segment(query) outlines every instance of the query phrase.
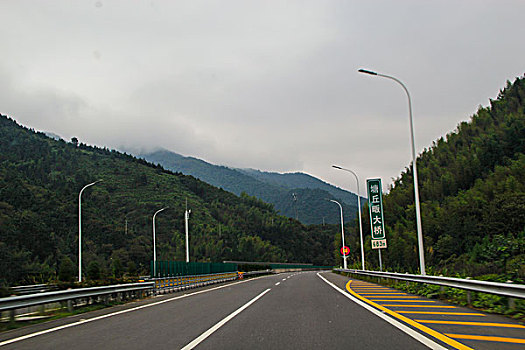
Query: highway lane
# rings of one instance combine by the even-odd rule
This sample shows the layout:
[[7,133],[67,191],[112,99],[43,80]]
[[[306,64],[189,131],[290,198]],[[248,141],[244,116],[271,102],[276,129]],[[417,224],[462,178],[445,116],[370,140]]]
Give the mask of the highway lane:
[[198,349],[349,349],[378,349],[387,347],[391,350],[398,349],[427,349],[423,345],[355,303],[333,289],[313,272],[307,272],[290,275],[270,292],[203,342]]
[[[241,283],[233,283],[198,291],[190,290],[161,297],[144,304],[143,308],[81,324],[5,345],[5,349],[73,349],[77,350],[90,349],[143,349],[151,347],[166,346],[171,349],[183,347],[195,337],[239,307],[251,299],[272,283],[270,280],[278,278],[276,275],[251,281],[247,280]],[[85,314],[83,318],[89,320],[91,319],[89,314]],[[163,304],[154,304],[161,301]]]
[[[2,334],[0,344],[8,338],[20,340],[2,346],[2,349],[134,349],[159,348],[180,349],[195,341],[197,349],[290,349],[349,348],[372,349],[383,347],[391,349],[423,349],[428,347],[352,301],[326,283],[313,272],[274,275],[197,291],[180,292],[127,306],[105,310],[80,316],[88,322],[78,323],[79,317],[59,321]],[[36,335],[36,331],[48,330],[58,326],[67,327]],[[342,277],[333,275],[332,279]],[[19,338],[30,335],[27,339]]]

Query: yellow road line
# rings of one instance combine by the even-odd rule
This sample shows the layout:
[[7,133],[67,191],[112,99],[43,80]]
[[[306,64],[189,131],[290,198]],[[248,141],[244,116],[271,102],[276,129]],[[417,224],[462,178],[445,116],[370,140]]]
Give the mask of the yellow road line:
[[406,295],[406,293],[361,293],[364,295]]
[[395,295],[393,296],[383,295],[381,296],[372,296],[370,297],[377,298],[396,298],[411,299],[420,298],[417,296],[403,296]]
[[393,304],[380,304],[384,306],[395,307],[410,307],[429,308],[448,308],[446,309],[457,308],[454,306],[449,306],[431,305],[411,305]]
[[346,289],[354,296],[370,305],[371,305],[408,324],[432,336],[449,345],[453,346],[458,349],[465,350],[471,350],[473,349],[448,337],[430,328],[420,324],[400,314],[371,301],[353,291],[350,287],[352,280],[351,280],[346,284]]
[[375,287],[353,287],[352,289],[357,291],[358,290],[394,290],[391,288]]
[[446,334],[447,336],[458,339],[477,340],[489,341],[498,342],[503,342],[512,343],[525,344],[525,339],[517,338],[496,337],[490,336],[469,335],[459,334]]
[[445,324],[457,325],[478,326],[494,327],[517,328],[525,329],[525,326],[517,324],[500,323],[480,322],[474,322],[454,321],[450,321],[430,320],[414,320],[421,323]]
[[360,287],[354,287],[351,289],[357,292],[390,292],[401,293],[402,291],[392,288],[384,288]]
[[415,300],[399,299],[370,299],[368,300],[375,301],[382,301],[399,302],[403,302],[426,303],[435,303],[435,301],[419,300]]
[[479,316],[485,316],[484,314],[478,313],[473,313],[453,312],[437,312],[415,311],[405,310],[399,311],[401,310],[396,310],[397,313],[402,313],[421,314],[426,314],[445,315],[460,315]]

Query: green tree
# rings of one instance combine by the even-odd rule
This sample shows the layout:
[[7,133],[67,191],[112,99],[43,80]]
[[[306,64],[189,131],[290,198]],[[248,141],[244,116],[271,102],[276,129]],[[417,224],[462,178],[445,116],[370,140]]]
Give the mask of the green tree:
[[97,261],[93,261],[89,263],[87,270],[87,276],[89,280],[96,280],[100,279],[101,275],[101,271],[99,263]]
[[73,262],[68,256],[64,256],[61,260],[60,263],[58,275],[58,279],[61,281],[66,282],[72,282],[74,279],[76,271],[76,267]]
[[124,272],[124,270],[121,262],[120,259],[116,258],[114,260],[113,258],[112,268],[112,272],[114,277],[119,278],[121,278]]
[[127,273],[131,276],[136,276],[138,271],[136,263],[132,261],[129,261],[127,267]]

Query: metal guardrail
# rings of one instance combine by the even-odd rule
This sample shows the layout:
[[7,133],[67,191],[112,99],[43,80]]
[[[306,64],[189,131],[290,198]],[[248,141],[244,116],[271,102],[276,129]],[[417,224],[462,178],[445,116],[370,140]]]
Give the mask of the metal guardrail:
[[153,290],[154,286],[154,282],[146,282],[142,283],[135,283],[106,286],[65,290],[39,293],[33,294],[0,298],[0,311],[8,311],[27,307],[60,302],[69,301],[77,299],[122,293],[135,292],[141,292]]
[[10,291],[17,295],[24,295],[51,291],[57,289],[57,285],[51,284],[37,284],[35,285],[31,285],[17,286],[9,287]]
[[463,279],[450,277],[407,274],[384,272],[344,269],[334,269],[334,271],[343,272],[374,277],[386,278],[405,281],[431,284],[462,289],[469,291],[479,292],[498,295],[513,298],[525,299],[525,285],[521,284],[505,283],[475,280],[473,279]]
[[[86,288],[73,289],[56,291],[40,291],[57,286],[40,285],[24,286],[18,289],[27,291],[31,290],[37,292],[33,294],[21,295],[0,298],[0,312],[7,311],[13,312],[13,310],[53,303],[68,302],[68,308],[72,308],[71,301],[78,299],[90,298],[109,295],[136,292],[157,292],[161,293],[181,290],[239,279],[239,273],[235,272],[229,272],[227,273],[221,273],[202,275],[196,275],[173,277],[151,279],[145,282]],[[246,274],[251,275],[267,273],[273,273],[269,271],[256,271]],[[12,312],[10,318],[14,320],[14,315]]]
[[270,274],[274,274],[275,272],[269,269],[265,270],[253,271],[238,273],[243,277],[248,277],[252,276]]
[[177,291],[185,289],[194,288],[211,284],[224,282],[238,279],[240,275],[236,272],[230,272],[226,273],[221,273],[201,275],[180,276],[174,277],[155,278],[147,280],[155,283],[155,291],[160,293]]

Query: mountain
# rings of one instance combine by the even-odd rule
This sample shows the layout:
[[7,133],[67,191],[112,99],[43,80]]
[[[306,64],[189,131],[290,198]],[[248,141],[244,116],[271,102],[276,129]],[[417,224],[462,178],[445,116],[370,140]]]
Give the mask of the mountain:
[[[253,169],[240,169],[240,171],[257,179],[260,181],[291,189],[318,189],[326,192],[350,206],[357,208],[357,195],[351,192],[338,188],[308,174],[298,172],[294,173],[284,173],[284,174],[272,172],[264,172]],[[362,198],[366,203],[366,198]]]
[[[468,122],[462,122],[454,131],[434,142],[433,146],[421,153],[417,159],[426,263],[436,271],[452,271],[470,276],[489,274],[499,274],[503,280],[510,279],[517,281],[525,280],[525,76],[507,84],[495,100],[491,100],[489,107],[480,107]],[[417,271],[418,261],[414,206],[412,169],[408,167],[395,181],[392,189],[384,198],[384,208],[387,237],[389,246],[383,255],[385,267],[400,271]],[[371,251],[369,237],[365,246],[370,264],[376,264],[376,253]],[[366,235],[370,234],[368,214],[366,210],[363,219]]]
[[131,275],[147,273],[152,255],[152,216],[158,209],[169,207],[156,217],[157,260],[184,260],[184,210],[187,202],[192,214],[190,220],[190,261],[213,261],[233,260],[313,263],[317,265],[332,265],[334,261],[334,243],[338,234],[337,226],[306,226],[295,220],[278,215],[272,206],[245,194],[238,196],[203,182],[191,176],[175,173],[127,154],[108,149],[88,146],[73,138],[71,142],[49,138],[45,134],[20,126],[12,119],[0,115],[0,284],[29,283],[44,282],[55,279],[64,265],[75,266],[77,259],[78,235],[78,193],[85,185],[100,179],[104,180],[86,189],[82,195],[82,237],[84,271],[99,271],[103,276],[120,275],[125,271]]
[[183,156],[167,150],[159,150],[154,152],[138,155],[148,161],[158,164],[170,170],[193,176],[203,181],[239,195],[243,192],[261,199],[266,202],[274,205],[275,209],[287,217],[296,218],[305,224],[340,223],[340,215],[337,206],[325,199],[337,199],[343,204],[344,221],[351,221],[356,217],[357,207],[357,195],[333,186],[305,173],[292,173],[282,174],[249,169],[239,169],[211,164],[196,158]]

